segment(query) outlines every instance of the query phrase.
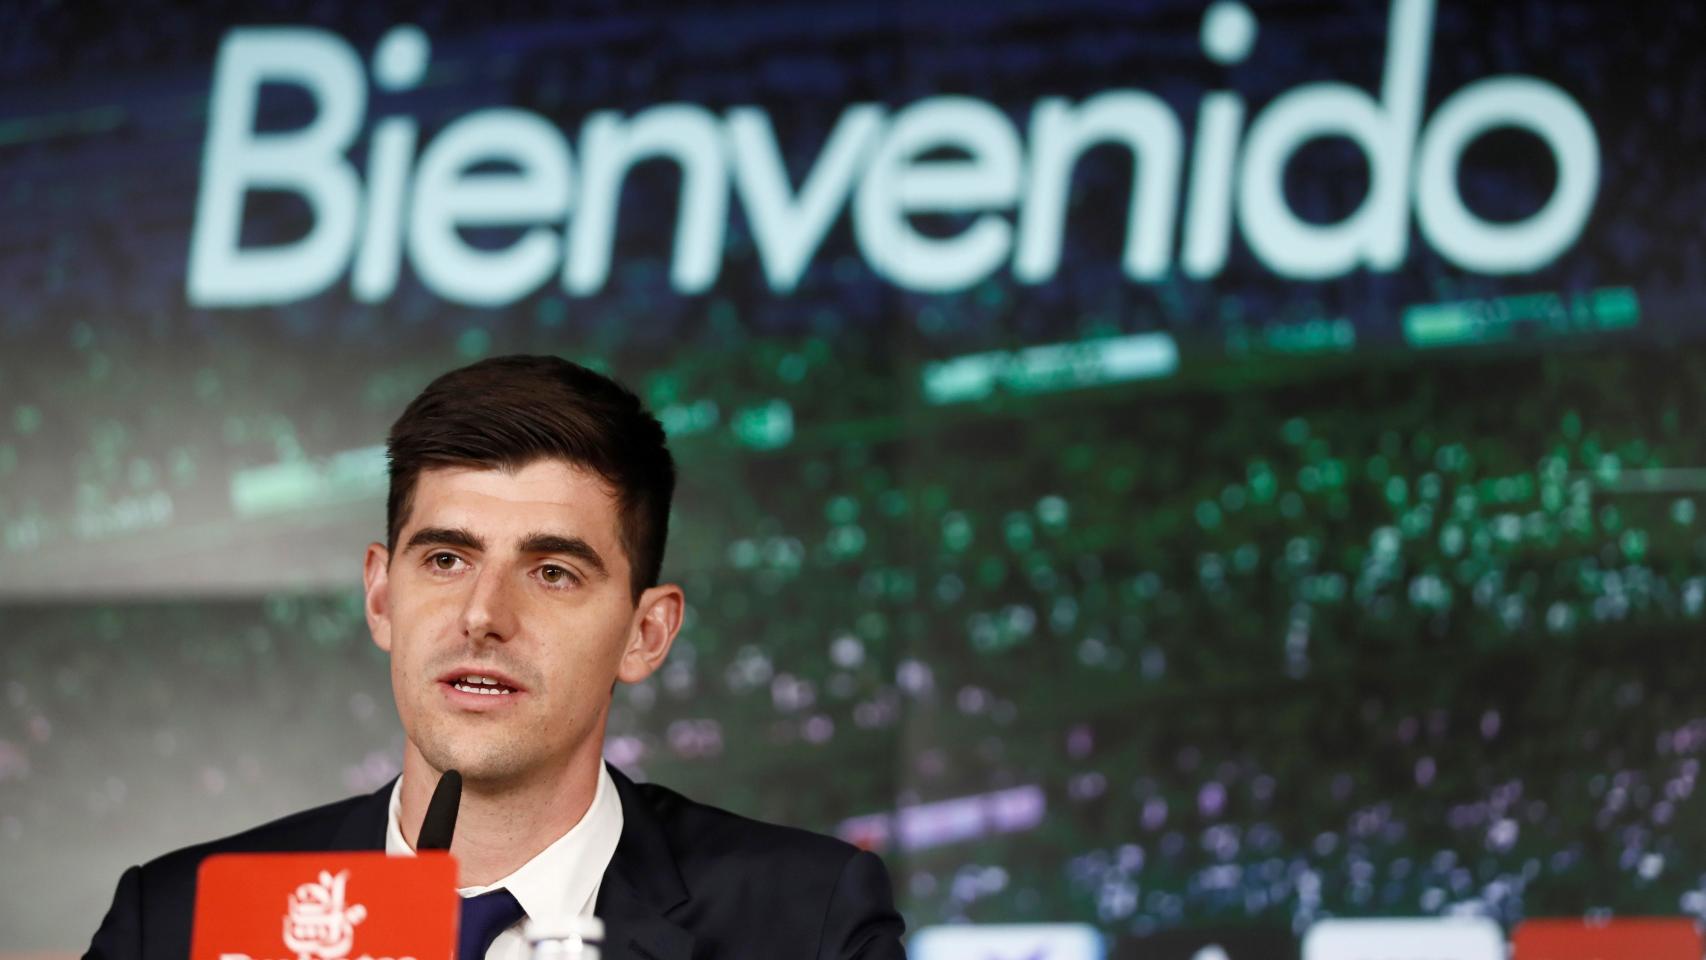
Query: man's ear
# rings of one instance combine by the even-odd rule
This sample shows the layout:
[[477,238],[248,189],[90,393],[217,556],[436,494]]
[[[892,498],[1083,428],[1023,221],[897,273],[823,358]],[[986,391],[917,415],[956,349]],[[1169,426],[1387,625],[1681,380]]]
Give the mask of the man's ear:
[[389,554],[384,544],[374,542],[367,547],[364,559],[363,577],[365,592],[364,610],[373,642],[382,650],[389,653],[392,647],[388,574]]
[[682,589],[676,584],[663,584],[643,591],[636,609],[636,615],[617,672],[619,681],[632,684],[645,680],[662,665],[682,624],[685,603]]

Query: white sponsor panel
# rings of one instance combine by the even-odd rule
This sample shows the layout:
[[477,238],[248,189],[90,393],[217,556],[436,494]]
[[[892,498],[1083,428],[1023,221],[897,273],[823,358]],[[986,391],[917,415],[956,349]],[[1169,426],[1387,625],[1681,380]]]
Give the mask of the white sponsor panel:
[[[1020,110],[963,95],[926,97],[895,110],[873,103],[848,104],[797,185],[789,177],[767,109],[741,105],[720,113],[692,103],[662,103],[630,114],[596,109],[570,132],[529,111],[508,107],[480,108],[453,120],[423,145],[411,115],[369,116],[369,82],[384,91],[411,90],[427,73],[431,40],[415,26],[397,26],[376,47],[370,70],[347,40],[310,28],[241,28],[227,33],[217,56],[189,262],[188,297],[197,306],[249,306],[310,298],[345,280],[358,301],[382,302],[394,292],[404,259],[425,288],[448,300],[479,307],[503,306],[554,284],[571,296],[594,296],[608,281],[624,185],[634,165],[660,159],[680,169],[680,190],[660,208],[672,219],[671,288],[686,296],[710,290],[721,274],[731,207],[738,204],[751,228],[759,266],[773,292],[794,290],[836,220],[847,215],[859,253],[876,275],[900,288],[932,294],[965,290],[1006,269],[1021,284],[1048,283],[1059,271],[1074,174],[1084,153],[1111,144],[1134,159],[1121,268],[1132,282],[1159,282],[1177,269],[1197,280],[1222,272],[1235,229],[1258,260],[1279,277],[1307,282],[1398,269],[1408,257],[1412,232],[1461,270],[1489,274],[1531,272],[1552,262],[1578,239],[1596,198],[1600,179],[1597,134],[1572,96],[1539,77],[1484,78],[1446,95],[1431,117],[1426,114],[1436,0],[1393,0],[1378,91],[1340,82],[1313,82],[1286,91],[1251,117],[1237,90],[1204,91],[1195,129],[1155,93],[1112,89],[1078,100],[1047,96]],[[1488,222],[1466,206],[1457,187],[1466,149],[1488,131],[1525,130],[1547,148],[1558,170],[1553,192],[1534,214],[1514,222]],[[1369,163],[1370,187],[1357,208],[1337,223],[1316,223],[1298,214],[1285,193],[1286,170],[1305,143],[1328,137],[1350,141]],[[262,190],[293,192],[307,203],[313,222],[305,236],[288,243],[241,245],[246,196]],[[1204,55],[1225,65],[1243,61],[1258,43],[1259,23],[1246,6],[1223,0],[1204,16]],[[260,90],[266,84],[297,86],[317,105],[308,124],[283,132],[259,132]],[[460,232],[469,227],[512,227],[516,236],[498,250],[472,247]],[[962,227],[946,236],[918,230],[915,216],[960,214]],[[366,171],[349,156],[368,137]]]
[[908,954],[916,960],[1102,960],[1106,952],[1100,934],[1093,926],[1079,924],[996,924],[938,926],[919,929],[908,941]]
[[1302,960],[1506,960],[1505,944],[1500,927],[1488,918],[1452,918],[1327,920],[1316,924],[1305,935],[1302,946]]

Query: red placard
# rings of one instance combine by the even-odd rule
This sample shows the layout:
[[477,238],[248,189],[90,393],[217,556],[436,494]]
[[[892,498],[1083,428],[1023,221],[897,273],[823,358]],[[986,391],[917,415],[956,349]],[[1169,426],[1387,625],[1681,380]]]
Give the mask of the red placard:
[[200,866],[190,960],[448,960],[455,955],[458,917],[457,863],[447,852],[429,852],[416,857],[391,857],[381,852],[345,853],[226,854],[209,857]]
[[1600,922],[1575,919],[1541,919],[1525,921],[1517,927],[1512,936],[1512,960],[1701,960],[1703,952],[1702,937],[1693,920],[1684,918],[1628,918]]

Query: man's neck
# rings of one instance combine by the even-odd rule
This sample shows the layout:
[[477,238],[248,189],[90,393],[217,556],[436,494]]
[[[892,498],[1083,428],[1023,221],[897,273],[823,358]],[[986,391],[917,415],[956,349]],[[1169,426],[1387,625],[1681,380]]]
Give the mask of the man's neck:
[[[602,757],[593,751],[560,768],[525,780],[494,785],[465,778],[451,848],[458,861],[460,887],[488,885],[512,873],[579,824],[595,797]],[[411,848],[418,836],[429,800],[441,776],[411,744],[405,747],[398,825]]]

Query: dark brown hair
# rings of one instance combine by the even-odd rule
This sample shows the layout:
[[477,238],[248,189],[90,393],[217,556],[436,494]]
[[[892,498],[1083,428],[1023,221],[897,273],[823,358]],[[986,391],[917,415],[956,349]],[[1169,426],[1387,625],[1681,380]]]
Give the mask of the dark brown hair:
[[676,472],[663,429],[634,393],[607,377],[559,357],[515,355],[488,359],[442,374],[417,395],[394,424],[388,437],[389,491],[387,506],[387,547],[394,552],[422,469],[456,466],[515,470],[541,459],[561,459],[599,474],[615,491],[618,504],[620,539],[630,561],[632,597],[659,582]]

